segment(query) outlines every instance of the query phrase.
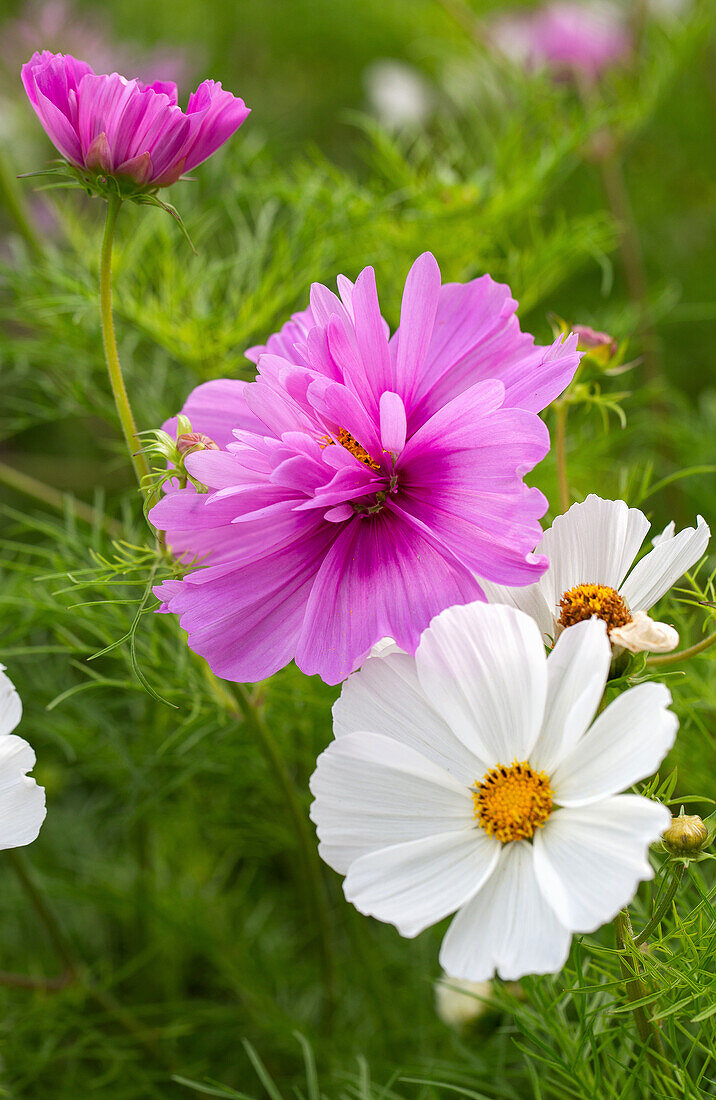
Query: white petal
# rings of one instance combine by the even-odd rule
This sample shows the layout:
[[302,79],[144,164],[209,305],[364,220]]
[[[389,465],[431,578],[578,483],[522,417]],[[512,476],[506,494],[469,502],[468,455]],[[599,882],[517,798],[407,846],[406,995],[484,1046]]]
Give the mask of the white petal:
[[36,760],[35,753],[31,747],[25,740],[14,734],[10,734],[4,737],[0,737],[0,791],[15,784],[24,775],[33,768]]
[[480,891],[455,917],[443,941],[439,961],[448,976],[474,981],[486,981],[496,972],[505,980],[515,980],[527,974],[557,973],[566,961],[569,951],[571,935],[558,919],[540,889],[535,872],[532,847],[526,842],[513,841],[505,845],[496,870]]
[[415,656],[419,680],[433,706],[447,721],[460,740],[489,766],[526,759],[536,740],[542,721],[546,691],[546,661],[539,628],[527,615],[505,605],[475,603],[447,609],[434,618],[422,636]]
[[675,531],[675,521],[671,520],[669,524],[667,524],[663,531],[652,539],[652,546],[656,546],[663,542],[669,541],[674,537]]
[[[537,583],[522,587],[508,587],[492,583],[480,578],[479,582],[489,603],[506,604],[523,611],[534,619],[542,633],[545,644],[552,644],[555,632],[554,599],[549,568]],[[542,552],[539,545],[536,552]]]
[[548,689],[542,730],[530,757],[530,763],[539,769],[551,772],[560,760],[580,739],[593,719],[602,697],[609,670],[612,654],[605,623],[593,617],[564,630],[547,660]]
[[659,804],[636,795],[622,795],[577,809],[561,809],[552,814],[544,828],[535,835],[534,844],[535,865],[540,885],[562,922],[574,932],[591,932],[613,918],[619,910],[631,901],[641,881],[651,879],[654,873],[648,859],[649,844],[657,840],[672,819],[668,810]]
[[655,772],[674,742],[679,720],[669,708],[672,696],[664,684],[651,682],[642,684],[628,690],[616,698],[597,719],[589,731],[561,761],[550,778],[555,800],[559,805],[574,806],[585,805],[621,791]]
[[448,770],[466,785],[471,785],[486,772],[486,766],[460,742],[445,721],[433,708],[419,684],[414,657],[394,649],[368,659],[361,669],[348,678],[333,709],[334,733],[337,738],[360,729],[383,734],[411,747]]
[[317,827],[320,856],[337,872],[345,874],[352,862],[367,853],[407,841],[462,829],[474,825],[474,809],[471,792],[439,766],[405,745],[377,733],[356,732],[347,734],[335,741],[320,755],[309,786],[315,798],[309,814]]
[[20,698],[13,684],[4,671],[4,666],[0,664],[0,736],[11,733],[18,724],[22,714],[22,706]]
[[12,784],[0,790],[0,850],[27,845],[36,839],[46,814],[44,789],[38,786],[31,777],[22,776]]
[[700,515],[695,528],[687,528],[669,538],[665,531],[654,549],[638,562],[620,589],[632,612],[640,610],[649,610],[675,583],[685,573],[703,556],[708,545],[711,530]]
[[554,604],[555,610],[564,592],[581,583],[597,583],[618,589],[637,553],[650,526],[649,522],[641,511],[631,508],[622,500],[606,500],[592,494],[584,502],[574,505],[563,515],[556,518],[551,528],[545,534],[539,550],[550,558],[554,590]]
[[395,925],[403,936],[412,937],[451,913],[467,902],[491,875],[500,855],[501,844],[473,825],[458,832],[444,833],[377,851],[364,856],[351,865],[344,883],[345,896],[362,912]]

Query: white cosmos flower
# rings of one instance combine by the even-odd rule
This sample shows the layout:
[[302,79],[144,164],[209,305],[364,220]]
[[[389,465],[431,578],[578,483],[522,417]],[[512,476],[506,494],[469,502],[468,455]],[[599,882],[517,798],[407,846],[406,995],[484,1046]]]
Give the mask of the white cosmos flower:
[[566,627],[594,614],[603,619],[610,630],[617,630],[611,641],[633,651],[665,652],[676,647],[680,638],[673,627],[651,621],[646,613],[706,551],[711,530],[700,515],[695,528],[687,528],[675,535],[673,521],[654,541],[654,548],[629,571],[651,525],[641,510],[628,507],[624,500],[606,500],[590,494],[584,502],[575,504],[545,532],[536,552],[547,555],[551,564],[537,583],[521,588],[513,588],[480,581],[488,600],[494,603],[507,603],[528,613],[538,624],[548,645]]
[[668,707],[672,696],[663,684],[645,683],[624,692],[595,719],[612,656],[604,623],[592,618],[563,633],[548,658],[535,620],[508,606],[477,603],[448,609],[432,620],[413,658],[393,647],[372,658],[347,680],[334,710],[335,739],[319,759],[311,781],[311,816],[316,825],[322,859],[345,877],[344,894],[361,912],[393,924],[408,938],[457,911],[441,947],[440,961],[447,975],[471,981],[558,971],[567,960],[572,932],[591,932],[610,920],[633,896],[640,881],[652,877],[647,848],[671,822],[666,808],[641,796],[617,793],[654,772],[675,739],[678,721]]
[[12,733],[21,719],[22,707],[18,693],[4,671],[5,666],[0,664],[0,849],[7,849],[27,845],[36,839],[46,814],[44,789],[36,784],[35,780],[26,774],[35,764],[35,754],[27,742]]

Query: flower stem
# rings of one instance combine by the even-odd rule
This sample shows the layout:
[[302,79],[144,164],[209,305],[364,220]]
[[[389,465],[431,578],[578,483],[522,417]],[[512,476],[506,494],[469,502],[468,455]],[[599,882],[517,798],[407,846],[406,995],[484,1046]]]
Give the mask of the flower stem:
[[568,407],[565,402],[561,401],[555,404],[556,423],[555,428],[555,452],[557,472],[560,512],[563,513],[567,511],[570,505],[570,495],[567,468],[566,451],[566,434]]
[[[614,920],[615,937],[620,954],[620,966],[626,989],[627,998],[631,1003],[641,1001],[648,992],[639,975],[638,963],[628,954],[628,948],[635,944],[629,911],[624,908]],[[656,1025],[649,1019],[644,1005],[638,1004],[631,1008],[640,1040],[649,1050],[652,1056],[654,1052],[663,1055],[664,1051],[662,1040]]]
[[35,883],[28,869],[23,853],[18,849],[9,849],[6,853],[6,857],[36,914],[64,965],[67,975],[74,979],[78,976],[81,966],[57,918]]
[[214,697],[228,714],[242,719],[262,749],[267,761],[281,788],[291,825],[297,840],[302,863],[300,878],[308,909],[313,913],[319,933],[326,998],[326,1012],[330,1015],[334,994],[334,969],[331,948],[331,932],[327,898],[318,855],[298,792],[260,707],[243,685],[237,684],[234,691],[215,676],[205,664],[207,681]]
[[40,501],[62,513],[67,505],[78,518],[93,526],[101,526],[112,536],[121,537],[123,533],[123,526],[89,505],[51,486],[0,461],[0,482],[13,490]]
[[111,274],[112,252],[116,223],[122,200],[119,196],[112,195],[107,201],[107,212],[100,261],[100,312],[105,356],[112,390],[123,433],[140,487],[145,484],[143,479],[149,476],[149,468],[144,454],[139,450],[140,444],[129,400],[124,382],[116,344],[112,311],[112,289]]
[[686,649],[668,654],[649,657],[646,663],[648,668],[657,667],[663,667],[689,659],[705,651],[716,643],[716,632],[713,632],[700,642]]
[[0,200],[14,222],[17,229],[35,256],[40,259],[43,255],[43,246],[28,213],[24,197],[18,187],[17,182],[4,157],[0,154]]
[[639,946],[644,943],[661,922],[669,910],[682,879],[686,864],[680,863],[673,871],[671,881],[660,903],[652,916],[639,934],[634,937],[634,945]]

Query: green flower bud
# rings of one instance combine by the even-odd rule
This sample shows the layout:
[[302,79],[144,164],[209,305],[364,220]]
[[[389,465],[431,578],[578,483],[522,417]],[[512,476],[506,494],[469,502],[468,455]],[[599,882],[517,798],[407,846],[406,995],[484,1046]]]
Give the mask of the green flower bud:
[[696,815],[681,815],[672,818],[671,824],[664,833],[662,839],[664,847],[671,855],[679,857],[692,857],[699,854],[708,845],[710,838],[709,830],[701,818]]

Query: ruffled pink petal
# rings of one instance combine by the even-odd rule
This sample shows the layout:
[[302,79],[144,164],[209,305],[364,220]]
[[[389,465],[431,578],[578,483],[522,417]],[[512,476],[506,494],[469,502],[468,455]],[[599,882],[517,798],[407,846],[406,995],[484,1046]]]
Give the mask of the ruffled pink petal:
[[243,100],[223,89],[220,82],[205,80],[189,98],[187,113],[189,117],[196,112],[203,112],[201,125],[184,152],[185,170],[188,171],[200,164],[219,148],[244,122],[250,112]]
[[[325,525],[294,547],[267,554],[251,564],[196,585],[191,577],[168,591],[162,586],[155,591],[171,612],[178,614],[180,624],[188,633],[189,646],[205,658],[216,675],[237,682],[254,682],[269,677],[293,658],[305,611],[308,596],[329,547],[339,529],[333,525]],[[201,580],[202,572],[194,575]]]
[[433,334],[441,286],[440,270],[434,256],[426,251],[414,262],[407,277],[401,307],[400,325],[396,335],[397,343],[395,370],[396,374],[395,388],[406,400],[408,404],[414,388],[421,376]]
[[349,522],[325,557],[308,599],[304,625],[296,648],[296,663],[307,674],[317,673],[329,685],[340,682],[363,661],[374,644],[383,637],[392,636],[401,648],[414,653],[421,633],[433,616],[446,607],[483,598],[478,582],[459,560],[436,543],[428,530],[393,506],[365,519],[357,518]]

